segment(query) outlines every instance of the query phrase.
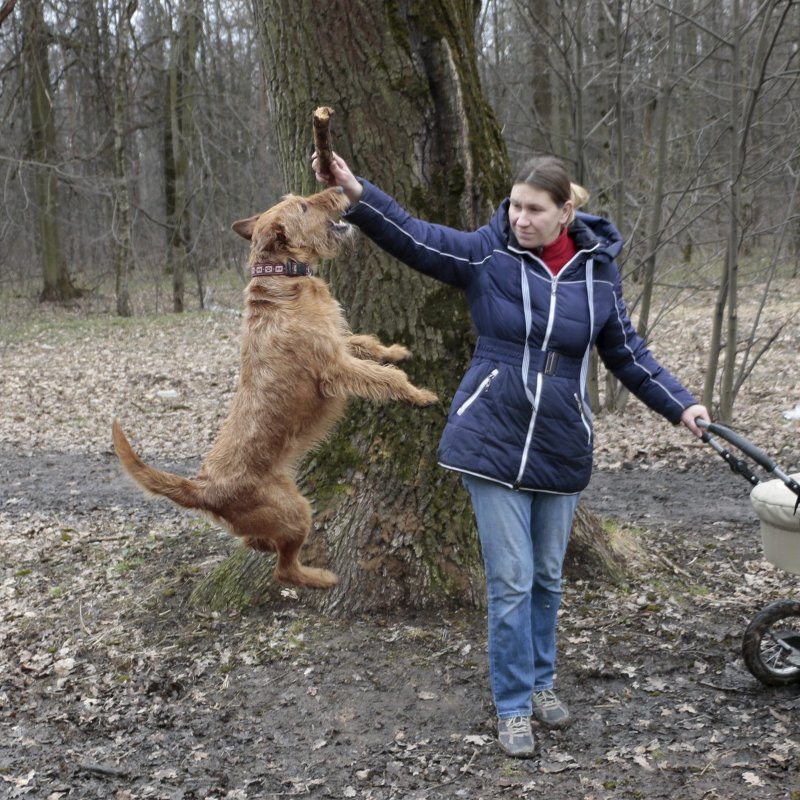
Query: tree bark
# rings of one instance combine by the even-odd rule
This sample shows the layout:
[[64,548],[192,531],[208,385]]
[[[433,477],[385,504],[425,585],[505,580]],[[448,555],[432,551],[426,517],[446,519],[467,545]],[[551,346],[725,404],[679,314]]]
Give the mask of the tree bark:
[[740,107],[741,21],[739,0],[731,0],[731,26],[732,32],[731,51],[730,100],[730,123],[729,140],[730,152],[728,194],[728,233],[725,258],[725,284],[727,288],[727,325],[724,362],[721,379],[719,417],[721,422],[730,422],[732,418],[733,395],[732,390],[738,339],[738,281],[741,205],[740,183],[742,164],[742,152],[740,148],[741,124]]
[[[623,2],[617,2],[614,14],[614,52],[615,62],[613,92],[614,117],[613,146],[615,170],[614,177],[614,218],[621,229],[625,218],[625,192],[626,170],[625,145],[625,111],[624,92],[625,60],[628,22],[623,19]],[[605,374],[605,409],[610,412],[619,411],[627,402],[627,391],[609,369]],[[599,390],[597,376],[599,361],[596,350],[593,350],[590,366],[590,397],[595,408],[600,408]]]
[[[548,152],[552,150],[550,131],[550,123],[555,112],[554,106],[558,106],[560,94],[555,92],[549,77],[552,71],[550,62],[551,56],[549,47],[543,46],[543,40],[530,37],[527,42],[530,53],[530,92],[534,117],[536,125],[531,132],[531,143],[533,151]],[[529,18],[534,21],[536,26],[546,32],[542,38],[545,42],[550,35],[549,30],[553,24],[551,16],[553,5],[549,0],[531,0],[527,3]]]
[[574,518],[571,535],[564,564],[564,572],[569,578],[589,580],[617,585],[623,583],[627,576],[630,568],[629,560],[632,555],[641,553],[641,549],[630,536],[620,531],[610,534],[604,528],[599,518],[583,505],[579,505]]

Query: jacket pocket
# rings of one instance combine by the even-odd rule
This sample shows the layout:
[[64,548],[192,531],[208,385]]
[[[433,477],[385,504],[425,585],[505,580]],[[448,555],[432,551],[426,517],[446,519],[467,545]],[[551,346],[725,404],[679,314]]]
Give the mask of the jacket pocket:
[[586,416],[583,403],[578,393],[574,393],[573,396],[582,422],[587,434],[587,439],[588,443],[591,443],[592,433],[592,428]]
[[499,370],[495,368],[486,376],[476,389],[464,402],[456,411],[456,416],[462,416],[484,391],[488,391],[495,377],[499,374]]

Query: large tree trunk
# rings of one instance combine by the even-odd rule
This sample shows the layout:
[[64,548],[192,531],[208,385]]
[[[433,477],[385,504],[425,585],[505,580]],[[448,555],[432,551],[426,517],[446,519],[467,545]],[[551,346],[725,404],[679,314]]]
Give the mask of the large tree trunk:
[[56,128],[52,101],[53,91],[50,82],[48,47],[50,35],[46,27],[40,0],[23,3],[24,17],[24,59],[28,76],[31,129],[31,160],[36,164],[35,179],[43,278],[43,288],[39,298],[43,301],[63,301],[81,295],[72,284],[61,249],[59,237],[59,216],[55,170],[56,150]]
[[[443,403],[423,412],[397,406],[377,407],[358,400],[329,442],[306,462],[301,479],[315,507],[315,533],[306,547],[304,560],[335,570],[341,583],[326,593],[305,592],[309,602],[334,613],[483,604],[482,562],[468,498],[457,476],[436,466],[436,449],[447,406],[470,355],[473,344],[467,310],[460,294],[395,262],[365,240],[352,257],[338,259],[328,277],[355,331],[376,333],[386,342],[400,342],[411,347],[416,357],[406,368],[415,382],[438,391]],[[314,188],[309,162],[312,139],[312,113],[318,105],[334,106],[333,148],[348,159],[355,170],[389,189],[410,210],[423,218],[465,228],[478,227],[509,188],[509,168],[500,133],[479,85],[472,33],[480,3],[445,0],[416,5],[418,17],[379,0],[317,4],[295,0],[261,1],[256,6],[274,122],[287,191],[307,191]],[[241,552],[210,577],[195,595],[202,600],[248,602],[264,596],[271,560]]]
[[193,136],[194,93],[196,86],[195,64],[203,15],[203,5],[197,0],[184,0],[180,6],[178,30],[172,35],[167,76],[167,100],[164,111],[164,184],[168,237],[168,267],[172,272],[172,290],[173,312],[183,313],[185,298],[185,276],[189,266],[189,254],[192,246],[190,173]]
[[133,254],[131,241],[129,176],[127,146],[127,123],[126,119],[128,94],[127,90],[129,51],[128,38],[130,34],[131,19],[136,10],[138,0],[129,0],[124,10],[119,11],[117,27],[117,51],[115,55],[113,128],[114,173],[116,182],[115,192],[116,218],[117,222],[115,256],[116,302],[118,316],[132,316],[132,310],[129,287],[129,277],[133,262]]
[[[353,168],[393,192],[411,211],[427,219],[467,228],[482,224],[508,187],[509,169],[500,133],[479,85],[473,39],[478,3],[436,2],[421,5],[418,18],[377,0],[320,4],[285,0],[256,4],[263,58],[286,192],[317,189],[310,168],[313,110],[321,104],[335,107],[331,130],[334,149],[349,160]],[[483,594],[480,555],[467,496],[455,475],[438,468],[435,455],[446,407],[473,348],[467,310],[459,293],[413,272],[362,240],[356,253],[335,263],[328,277],[355,331],[375,333],[386,342],[403,342],[414,351],[415,360],[404,366],[415,382],[438,391],[443,405],[427,411],[375,406],[356,400],[331,440],[307,462],[302,477],[315,509],[316,533],[306,547],[305,560],[326,565],[340,575],[340,584],[328,593],[307,593],[319,606],[342,613],[363,610],[481,603]]]
[[672,112],[671,101],[675,47],[675,16],[669,7],[666,11],[667,36],[664,68],[659,78],[660,84],[658,88],[656,105],[657,119],[657,137],[655,143],[655,178],[651,198],[652,203],[648,227],[647,252],[642,271],[642,291],[637,328],[639,335],[646,339],[649,335],[650,311],[654,288],[657,261],[663,236],[662,223],[665,201],[665,185],[667,176],[669,144],[668,140],[669,124]]

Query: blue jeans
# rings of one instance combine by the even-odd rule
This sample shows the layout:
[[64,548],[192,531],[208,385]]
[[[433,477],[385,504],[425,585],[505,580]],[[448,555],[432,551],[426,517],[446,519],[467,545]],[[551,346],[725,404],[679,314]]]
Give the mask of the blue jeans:
[[516,491],[474,476],[462,475],[463,482],[471,497],[484,557],[488,605],[488,651],[491,688],[498,718],[532,714],[532,692],[553,688],[555,670],[557,614],[561,599],[561,578],[563,562],[579,494],[561,495],[542,492]]

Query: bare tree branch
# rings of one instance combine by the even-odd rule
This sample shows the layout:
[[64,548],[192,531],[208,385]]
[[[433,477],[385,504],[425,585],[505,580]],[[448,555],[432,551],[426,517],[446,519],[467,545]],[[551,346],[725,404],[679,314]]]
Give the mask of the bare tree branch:
[[16,4],[16,0],[7,0],[0,9],[0,27],[5,20],[12,12]]

